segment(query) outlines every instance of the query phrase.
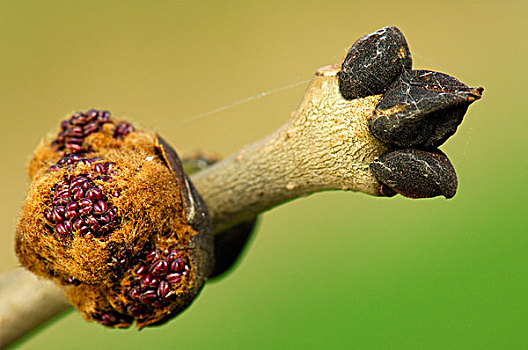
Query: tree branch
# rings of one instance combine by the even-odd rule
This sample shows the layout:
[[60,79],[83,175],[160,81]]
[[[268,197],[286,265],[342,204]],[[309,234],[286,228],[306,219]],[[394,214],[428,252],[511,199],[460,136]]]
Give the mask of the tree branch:
[[71,308],[59,287],[51,281],[42,279],[37,277],[30,272],[22,268],[19,268],[0,275],[0,348],[3,348],[22,337],[36,328],[44,324],[53,318]]
[[346,100],[340,95],[336,74],[340,67],[334,66],[320,68],[311,82],[299,107],[286,124],[267,137],[250,145],[228,158],[196,174],[191,177],[208,206],[215,230],[220,231],[235,224],[248,219],[281,203],[322,190],[346,190],[359,191],[373,195],[380,195],[380,185],[370,170],[369,165],[373,160],[387,150],[386,146],[372,136],[367,126],[367,117],[372,114],[375,106],[381,95],[370,96],[362,99]]
[[[205,200],[211,214],[216,233],[254,216],[286,201],[318,191],[336,189],[359,191],[374,195],[380,195],[379,184],[367,166],[386,150],[386,146],[374,138],[368,130],[366,118],[371,115],[380,95],[349,101],[341,98],[337,77],[338,66],[319,69],[307,90],[300,106],[288,123],[269,136],[246,147],[234,155],[192,176],[192,180]],[[0,276],[0,347],[6,346],[52,318],[70,308],[60,289],[51,282],[36,277],[26,270],[17,269]]]

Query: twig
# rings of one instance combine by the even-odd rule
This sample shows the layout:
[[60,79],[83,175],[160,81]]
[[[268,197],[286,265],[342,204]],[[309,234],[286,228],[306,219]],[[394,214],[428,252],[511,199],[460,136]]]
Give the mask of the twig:
[[299,107],[293,114],[289,122],[267,137],[250,145],[228,158],[192,176],[192,180],[207,203],[216,231],[220,231],[289,200],[323,190],[347,190],[358,191],[373,195],[381,195],[378,182],[369,169],[369,164],[388,148],[372,136],[367,127],[367,117],[371,115],[380,95],[348,101],[341,97],[336,76],[339,66],[329,66],[319,69],[311,82]]
[[[359,191],[374,195],[380,195],[379,184],[367,166],[386,150],[386,146],[374,138],[368,130],[366,118],[371,115],[380,95],[349,101],[341,98],[336,74],[339,68],[335,66],[319,69],[308,88],[301,104],[288,123],[269,136],[246,147],[236,154],[192,176],[192,180],[207,203],[215,228],[215,232],[219,232],[257,214],[294,198],[307,195],[317,191],[338,189]],[[0,279],[0,348],[10,344],[70,307],[59,288],[51,282],[37,278],[25,270],[18,269],[3,275]]]

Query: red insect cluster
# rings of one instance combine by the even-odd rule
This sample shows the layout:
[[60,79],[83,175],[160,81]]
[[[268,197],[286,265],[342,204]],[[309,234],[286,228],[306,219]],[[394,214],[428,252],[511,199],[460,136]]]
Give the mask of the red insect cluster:
[[[106,238],[117,224],[117,209],[113,206],[109,195],[105,193],[103,187],[99,184],[95,184],[95,181],[111,182],[116,164],[112,162],[103,162],[96,158],[89,159],[73,154],[62,158],[55,164],[50,167],[51,170],[58,170],[65,167],[73,167],[78,164],[89,164],[93,166],[91,171],[78,176],[65,175],[63,180],[56,184],[53,189],[53,197],[45,215],[50,224],[49,228],[58,238],[63,240],[71,237],[76,234],[86,237]],[[119,197],[119,192],[112,193],[112,197]]]

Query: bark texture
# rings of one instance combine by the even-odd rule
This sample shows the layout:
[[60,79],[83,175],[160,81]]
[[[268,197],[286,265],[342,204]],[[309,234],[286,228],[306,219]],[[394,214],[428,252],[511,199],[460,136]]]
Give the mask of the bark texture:
[[214,227],[217,232],[252,217],[277,205],[298,197],[325,190],[344,190],[359,191],[373,195],[380,195],[380,185],[369,168],[369,164],[387,150],[386,146],[372,136],[367,125],[367,119],[372,113],[381,95],[371,96],[354,100],[346,100],[340,95],[337,76],[338,66],[329,66],[319,69],[311,82],[299,107],[293,114],[288,123],[269,136],[246,147],[237,153],[191,177],[208,206]]

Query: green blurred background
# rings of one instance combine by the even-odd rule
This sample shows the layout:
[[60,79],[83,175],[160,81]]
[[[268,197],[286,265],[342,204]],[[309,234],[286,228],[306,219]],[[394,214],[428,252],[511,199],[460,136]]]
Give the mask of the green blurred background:
[[105,107],[141,126],[156,129],[182,153],[199,149],[213,150],[225,156],[282,125],[301,100],[304,85],[193,121],[182,120],[241,99],[310,78],[318,66],[340,62],[348,47],[359,37],[386,25],[397,25],[408,38],[416,67],[448,72],[468,84],[485,86],[484,98],[471,107],[456,136],[443,145],[459,174],[459,190],[454,199],[411,200],[400,197],[382,199],[355,193],[334,192],[314,195],[282,206],[264,215],[259,230],[238,268],[222,281],[208,284],[190,309],[163,327],[143,330],[110,330],[84,321],[78,313],[70,313],[20,345],[24,349],[72,348],[82,349],[219,348],[290,348],[517,349],[528,347],[528,292],[527,147],[528,107],[522,90],[528,84],[526,2],[462,1],[423,2],[395,1],[386,4],[376,1],[290,2],[206,1],[0,1],[0,91],[1,121],[0,156],[4,164],[0,173],[0,255],[0,273],[18,266],[12,247],[15,222],[28,185],[24,165],[42,135],[55,129],[59,120],[71,111]]

